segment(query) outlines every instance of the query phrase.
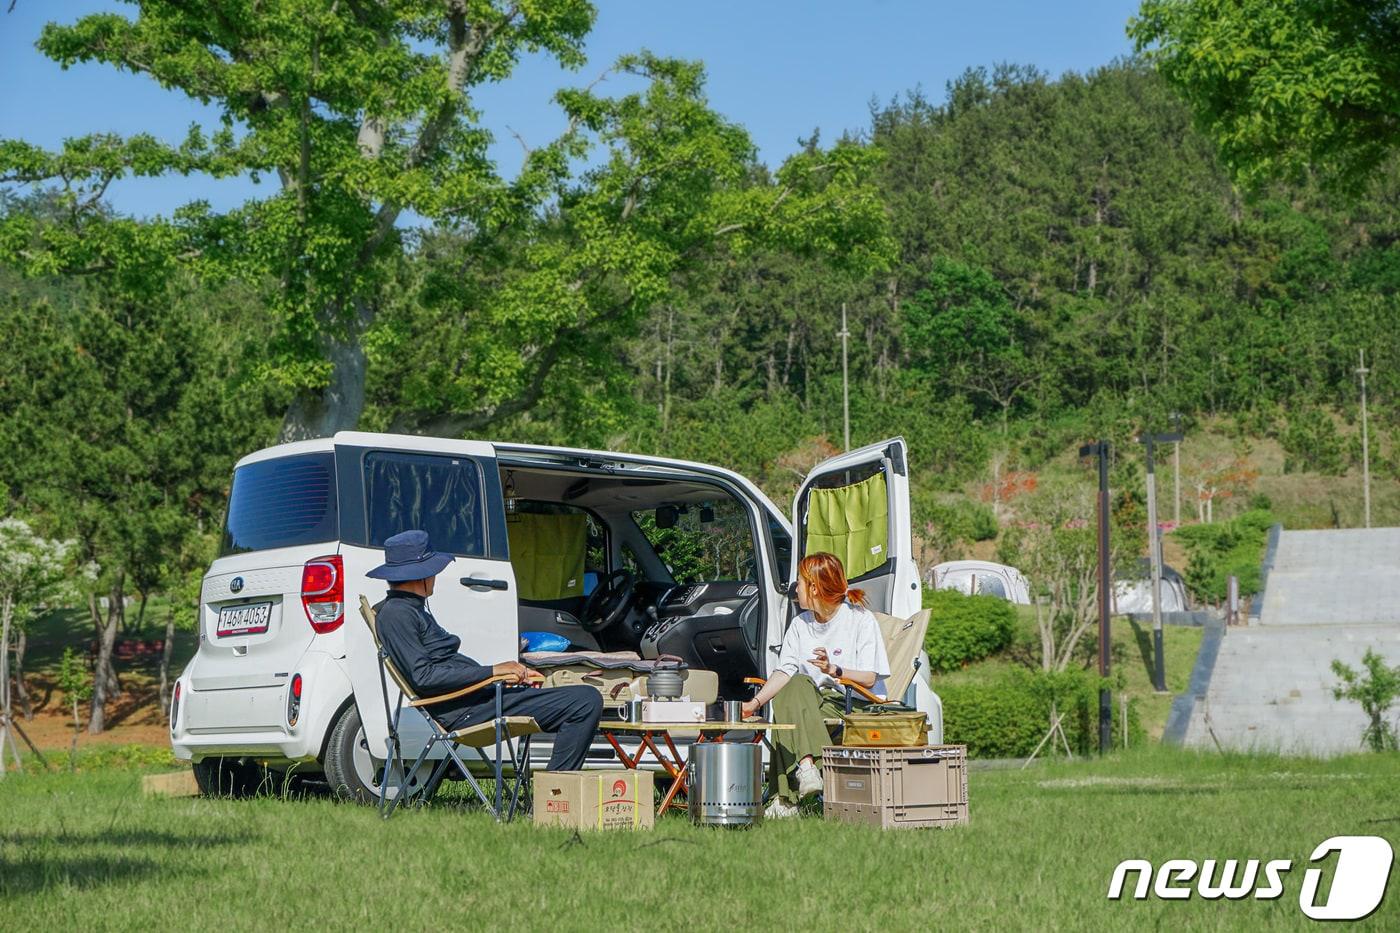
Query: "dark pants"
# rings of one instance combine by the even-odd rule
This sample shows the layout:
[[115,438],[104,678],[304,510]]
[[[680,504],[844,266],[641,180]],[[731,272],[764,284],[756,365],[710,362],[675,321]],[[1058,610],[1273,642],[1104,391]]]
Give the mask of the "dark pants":
[[[555,734],[552,755],[547,766],[548,771],[580,770],[583,766],[603,710],[603,699],[599,690],[586,686],[547,688],[508,686],[503,688],[502,707],[504,716],[532,716],[544,732]],[[453,704],[433,712],[445,729],[456,730],[491,720],[495,715],[494,688],[471,695],[469,704]]]

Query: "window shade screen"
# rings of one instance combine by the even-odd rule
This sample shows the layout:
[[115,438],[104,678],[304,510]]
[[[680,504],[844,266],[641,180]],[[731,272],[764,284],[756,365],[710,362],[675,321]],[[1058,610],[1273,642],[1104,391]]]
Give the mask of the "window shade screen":
[[864,480],[847,486],[826,489],[813,487],[808,492],[805,553],[828,552],[834,554],[843,561],[848,579],[853,579],[883,564],[888,559],[888,496],[884,473],[877,473]]
[[515,573],[520,599],[548,601],[584,596],[584,577],[587,542],[587,517],[584,513],[561,514],[545,514],[521,512],[507,518],[507,531],[511,563]]
[[403,530],[418,529],[428,532],[431,549],[461,556],[484,556],[485,550],[481,476],[477,464],[470,459],[441,456],[374,452],[365,457],[365,478],[370,546],[382,547],[385,539]]

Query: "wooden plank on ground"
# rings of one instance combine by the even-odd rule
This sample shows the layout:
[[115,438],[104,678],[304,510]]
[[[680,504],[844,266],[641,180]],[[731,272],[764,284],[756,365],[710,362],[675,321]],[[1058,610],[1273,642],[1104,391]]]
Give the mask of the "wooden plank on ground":
[[142,791],[144,796],[173,797],[198,796],[199,792],[192,770],[187,769],[182,771],[142,776]]

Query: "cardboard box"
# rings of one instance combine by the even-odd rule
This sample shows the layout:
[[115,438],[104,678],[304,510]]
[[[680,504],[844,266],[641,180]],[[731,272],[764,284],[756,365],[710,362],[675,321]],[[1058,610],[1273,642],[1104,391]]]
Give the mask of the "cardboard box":
[[191,769],[187,768],[183,771],[142,776],[142,791],[145,796],[174,797],[196,796],[200,793]]
[[606,771],[587,771],[535,772],[533,780],[533,822],[537,825],[584,829],[652,829],[655,818],[653,772],[633,770],[610,770]]
[[822,766],[824,789],[823,816],[828,819],[875,825],[886,828],[944,827],[968,823],[967,767],[965,745],[912,747],[828,747],[823,750]]

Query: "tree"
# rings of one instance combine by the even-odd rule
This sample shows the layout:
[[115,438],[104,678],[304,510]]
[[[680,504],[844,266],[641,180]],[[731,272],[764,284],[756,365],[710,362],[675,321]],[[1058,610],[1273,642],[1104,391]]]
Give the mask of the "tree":
[[[18,767],[19,757],[12,731],[12,700],[9,663],[11,651],[11,634],[17,624],[22,626],[41,604],[51,605],[64,599],[72,592],[76,573],[73,563],[75,542],[50,540],[37,535],[28,523],[18,517],[0,518],[0,775],[4,774],[4,754],[8,743]],[[19,696],[25,696],[21,669],[17,670]]]
[[1039,376],[1023,352],[1025,326],[1017,315],[1002,286],[987,271],[959,261],[941,257],[936,259],[923,288],[904,304],[904,339],[912,357],[943,379],[996,404],[1005,434],[1011,405]]
[[90,699],[92,691],[91,677],[82,659],[71,647],[66,647],[62,656],[58,676],[58,685],[71,709],[73,721],[73,730],[69,755],[70,770],[76,769],[77,746],[81,729],[79,714],[79,705]]
[[[1098,566],[1094,495],[1085,482],[1040,485],[1035,492],[1019,499],[1016,510],[1020,520],[1007,531],[998,548],[998,559],[1021,569],[1031,581],[1041,647],[1039,666],[1044,673],[1068,670],[1084,637],[1098,623]],[[1121,526],[1110,530],[1110,569],[1121,566],[1127,554],[1137,554],[1137,548],[1123,546],[1131,537]],[[1111,523],[1119,517],[1111,514]]]
[[1272,179],[1298,180],[1315,169],[1340,187],[1354,189],[1365,183],[1400,146],[1400,5],[1372,0],[1146,0],[1127,30],[1140,52],[1146,52],[1163,76],[1185,96],[1205,132],[1218,144],[1223,161],[1240,181],[1252,187]]
[[1364,671],[1360,673],[1340,660],[1332,661],[1332,670],[1342,681],[1342,685],[1333,689],[1335,699],[1357,701],[1369,720],[1360,743],[1376,751],[1394,750],[1398,747],[1395,726],[1385,720],[1385,715],[1400,693],[1400,666],[1390,667],[1384,663],[1384,659],[1371,648],[1367,648],[1362,659]]
[[570,384],[569,376],[551,381],[560,359],[606,360],[608,342],[669,289],[679,268],[718,238],[742,248],[757,240],[812,247],[855,261],[879,251],[880,206],[861,176],[872,155],[859,145],[793,162],[773,186],[743,186],[753,149],[745,133],[707,109],[700,66],[641,54],[620,59],[612,73],[646,82],[647,91],[607,99],[589,88],[560,91],[556,99],[570,121],[561,138],[527,150],[520,174],[508,181],[486,155],[491,139],[472,100],[473,89],[507,79],[521,54],[545,52],[567,67],[579,68],[595,9],[585,0],[397,0],[387,3],[275,0],[254,5],[145,0],[134,19],[101,13],[44,29],[38,47],[62,65],[96,61],[141,74],[222,110],[223,127],[209,136],[197,128],[177,147],[147,137],[70,139],[54,154],[15,141],[0,146],[0,180],[78,182],[98,197],[111,179],[132,173],[276,174],[281,191],[219,216],[196,203],[160,228],[182,261],[268,287],[266,298],[278,311],[281,329],[259,372],[294,393],[281,428],[283,440],[326,435],[358,424],[365,402],[369,342],[385,359],[418,321],[411,312],[381,320],[406,243],[398,222],[408,211],[462,235],[463,245],[430,282],[444,288],[427,304],[436,352],[394,400],[400,428],[456,432],[506,420],[534,406],[548,389]]
[[[22,269],[31,274],[52,243],[77,267],[91,270],[40,296],[24,296],[17,286],[0,300],[0,331],[27,336],[13,344],[0,365],[0,469],[15,501],[76,541],[82,562],[93,562],[101,572],[86,596],[98,646],[89,730],[104,729],[106,702],[121,689],[111,658],[131,578],[149,589],[159,569],[183,551],[185,540],[216,521],[233,460],[272,434],[267,394],[258,383],[238,379],[246,348],[262,346],[268,327],[258,309],[233,285],[217,290],[199,286],[162,239],[169,225],[148,225],[113,216],[69,191],[52,199],[31,201],[0,219],[0,227],[26,235],[12,244]],[[108,601],[105,619],[99,609],[99,588]]]

